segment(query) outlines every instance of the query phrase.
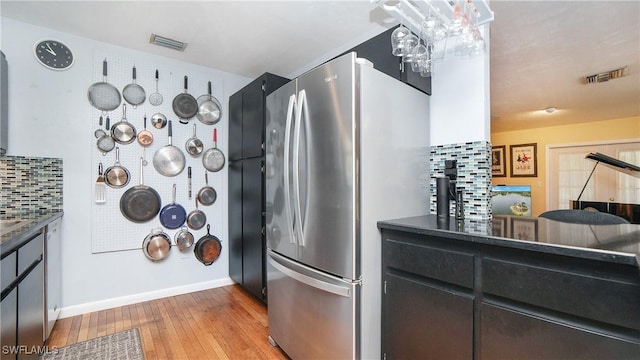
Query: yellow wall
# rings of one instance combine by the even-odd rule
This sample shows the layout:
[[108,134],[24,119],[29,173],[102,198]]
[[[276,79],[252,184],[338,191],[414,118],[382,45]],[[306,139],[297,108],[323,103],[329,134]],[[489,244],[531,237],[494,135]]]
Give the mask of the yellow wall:
[[[493,146],[505,145],[507,177],[493,178],[493,184],[524,185],[532,185],[532,215],[537,216],[546,210],[546,146],[556,144],[585,143],[611,140],[634,139],[640,138],[640,117],[625,118],[561,126],[548,127],[514,131],[496,132],[491,132],[491,142]],[[537,177],[522,178],[522,177],[510,178],[509,145],[537,143],[537,154],[538,160]]]

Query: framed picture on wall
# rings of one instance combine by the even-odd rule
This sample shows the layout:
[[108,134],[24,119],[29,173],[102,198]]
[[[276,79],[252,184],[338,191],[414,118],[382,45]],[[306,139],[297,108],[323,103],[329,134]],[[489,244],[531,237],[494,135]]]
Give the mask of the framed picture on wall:
[[537,218],[533,218],[511,217],[511,238],[519,240],[538,241],[538,225]]
[[510,177],[537,177],[537,143],[532,143],[530,144],[526,144],[510,145]]
[[506,152],[505,154],[506,148],[504,144],[499,146],[492,146],[492,177],[506,177]]

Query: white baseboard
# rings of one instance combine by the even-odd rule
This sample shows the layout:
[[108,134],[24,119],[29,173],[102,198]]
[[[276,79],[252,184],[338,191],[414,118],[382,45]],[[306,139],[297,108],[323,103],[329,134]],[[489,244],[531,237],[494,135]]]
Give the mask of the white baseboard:
[[204,290],[236,284],[231,278],[224,278],[215,280],[158,290],[119,297],[61,308],[60,314],[59,318],[65,318],[83,314],[137,303],[147,301]]

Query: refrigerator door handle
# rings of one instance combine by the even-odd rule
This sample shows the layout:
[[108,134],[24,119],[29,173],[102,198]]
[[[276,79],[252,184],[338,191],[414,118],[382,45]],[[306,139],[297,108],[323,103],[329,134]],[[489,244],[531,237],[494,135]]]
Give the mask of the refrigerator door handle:
[[351,296],[351,291],[350,287],[345,287],[328,283],[314,278],[300,273],[293,270],[280,263],[273,253],[269,257],[269,263],[276,269],[287,276],[304,284],[329,293],[348,298]]
[[296,108],[296,95],[292,94],[289,99],[285,127],[284,152],[284,190],[285,212],[287,221],[287,225],[293,232],[294,236],[290,237],[290,242],[295,245],[296,241],[296,236],[294,218],[292,215],[291,202],[291,192],[289,179],[290,168],[289,170],[290,150],[291,129],[293,122],[294,111]]
[[308,111],[306,105],[307,100],[306,96],[306,92],[303,88],[298,94],[298,100],[296,110],[297,115],[294,133],[294,157],[293,161],[294,167],[293,173],[294,183],[294,215],[297,220],[298,218],[297,227],[297,233],[299,241],[298,242],[300,246],[305,246],[304,227],[304,220],[302,217],[301,205],[299,167],[300,145],[300,136],[302,124],[306,122],[308,117]]

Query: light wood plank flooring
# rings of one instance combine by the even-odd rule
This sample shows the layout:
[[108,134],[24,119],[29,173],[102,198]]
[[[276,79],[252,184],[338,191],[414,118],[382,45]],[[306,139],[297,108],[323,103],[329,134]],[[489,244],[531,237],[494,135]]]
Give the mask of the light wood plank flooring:
[[58,320],[51,334],[48,344],[49,348],[63,346],[136,327],[139,329],[146,359],[289,359],[280,349],[272,347],[267,340],[267,311],[265,306],[242,290],[237,284],[218,288],[145,302],[76,316]]

